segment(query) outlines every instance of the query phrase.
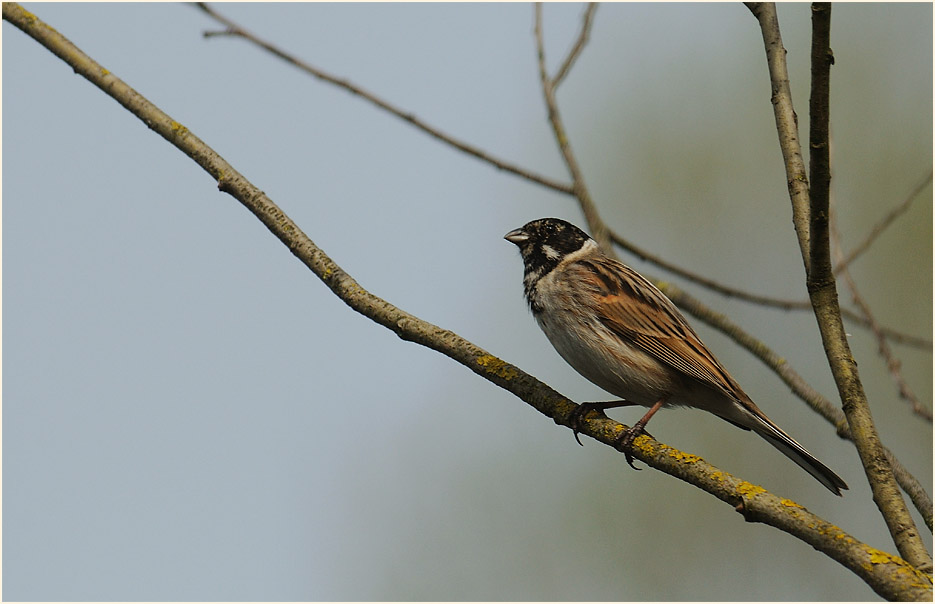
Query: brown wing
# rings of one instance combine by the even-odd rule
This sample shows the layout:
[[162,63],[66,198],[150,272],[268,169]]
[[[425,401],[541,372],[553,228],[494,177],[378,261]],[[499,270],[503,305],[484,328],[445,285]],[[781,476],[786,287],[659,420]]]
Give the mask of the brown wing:
[[609,258],[579,260],[574,268],[581,272],[577,275],[592,287],[598,301],[593,311],[612,332],[669,366],[737,400],[750,399],[706,347],[672,302],[649,281],[625,265]]

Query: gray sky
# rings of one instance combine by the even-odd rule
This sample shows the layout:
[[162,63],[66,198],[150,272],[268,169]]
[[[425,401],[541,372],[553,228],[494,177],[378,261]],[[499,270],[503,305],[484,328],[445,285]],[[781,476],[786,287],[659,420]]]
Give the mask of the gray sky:
[[[635,473],[612,451],[589,440],[578,448],[570,432],[439,354],[404,341],[347,308],[203,171],[19,30],[3,24],[4,600],[336,600],[869,599],[875,595],[854,576],[796,539],[753,524],[697,489],[650,469]],[[581,402],[608,398],[558,358],[523,307],[520,258],[501,235],[533,218],[554,215],[585,224],[570,199],[463,155],[345,92],[310,78],[241,40],[200,36],[215,24],[198,10],[181,4],[26,4],[27,8],[200,137],[282,207],[332,258],[369,290],[411,313],[458,333]],[[774,296],[805,299],[805,292],[773,123],[763,49],[755,20],[741,4],[612,4],[598,8],[590,44],[558,94],[567,128],[593,195],[614,230],[670,260],[737,287]],[[539,89],[529,4],[235,4],[217,7],[247,28],[329,72],[349,79],[459,138],[554,179],[568,179],[549,131]],[[835,5],[832,25],[835,192],[847,249],[932,169],[932,5]],[[700,334],[765,412],[852,485],[840,500],[756,437],[694,410],[666,411],[653,418],[653,436],[800,503],[872,546],[894,552],[853,451],[771,373],[721,335],[694,320]],[[853,269],[883,324],[919,335],[932,334],[932,213],[930,188]],[[881,365],[867,331],[852,327],[853,342],[883,440],[931,492],[931,426],[910,415]],[[810,314],[762,309],[686,286],[778,351],[818,390],[833,399],[835,391]],[[779,7],[801,132],[807,134],[809,7],[799,3]],[[544,8],[547,55],[553,71],[573,40],[583,6],[550,4]],[[906,378],[926,405],[932,398],[931,353],[896,345]],[[631,258],[624,259],[652,277],[668,274]],[[630,424],[643,412],[622,409],[610,415]]]

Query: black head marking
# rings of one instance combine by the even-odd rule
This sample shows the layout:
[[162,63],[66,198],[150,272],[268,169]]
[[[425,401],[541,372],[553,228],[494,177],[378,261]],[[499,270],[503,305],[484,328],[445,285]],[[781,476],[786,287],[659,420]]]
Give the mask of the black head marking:
[[543,275],[556,266],[563,257],[580,249],[590,237],[575,225],[560,219],[552,218],[544,218],[529,222],[522,227],[507,234],[505,238],[519,247],[525,263],[527,267],[537,268],[548,267]]
[[504,238],[518,246],[524,262],[525,271],[524,282],[527,298],[535,312],[535,287],[537,282],[555,268],[565,256],[581,249],[590,238],[587,234],[573,224],[557,218],[542,218],[528,223],[522,227],[509,232]]

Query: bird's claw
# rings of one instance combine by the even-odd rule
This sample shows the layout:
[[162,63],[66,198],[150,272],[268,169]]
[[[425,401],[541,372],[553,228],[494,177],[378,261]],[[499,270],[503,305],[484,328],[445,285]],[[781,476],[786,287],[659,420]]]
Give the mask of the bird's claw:
[[603,409],[597,406],[601,403],[580,403],[572,413],[570,417],[571,428],[573,429],[573,434],[576,441],[579,445],[583,446],[583,444],[578,436],[583,418],[587,413],[593,410],[597,410],[603,414]]
[[644,434],[653,438],[638,421],[634,426],[624,431],[622,435],[614,442],[616,448],[624,453],[626,461],[630,467],[636,470],[642,470],[634,465],[634,458],[632,454],[632,446],[635,439],[639,436]]

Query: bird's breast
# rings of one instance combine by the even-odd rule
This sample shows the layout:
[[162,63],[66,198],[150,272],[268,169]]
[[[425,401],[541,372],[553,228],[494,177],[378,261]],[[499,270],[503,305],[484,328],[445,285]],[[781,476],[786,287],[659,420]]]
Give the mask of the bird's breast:
[[529,300],[537,322],[553,346],[566,362],[591,382],[615,396],[640,405],[650,406],[662,398],[670,396],[681,381],[672,369],[611,331],[579,299],[574,289],[563,287],[548,276],[538,282],[534,299]]

